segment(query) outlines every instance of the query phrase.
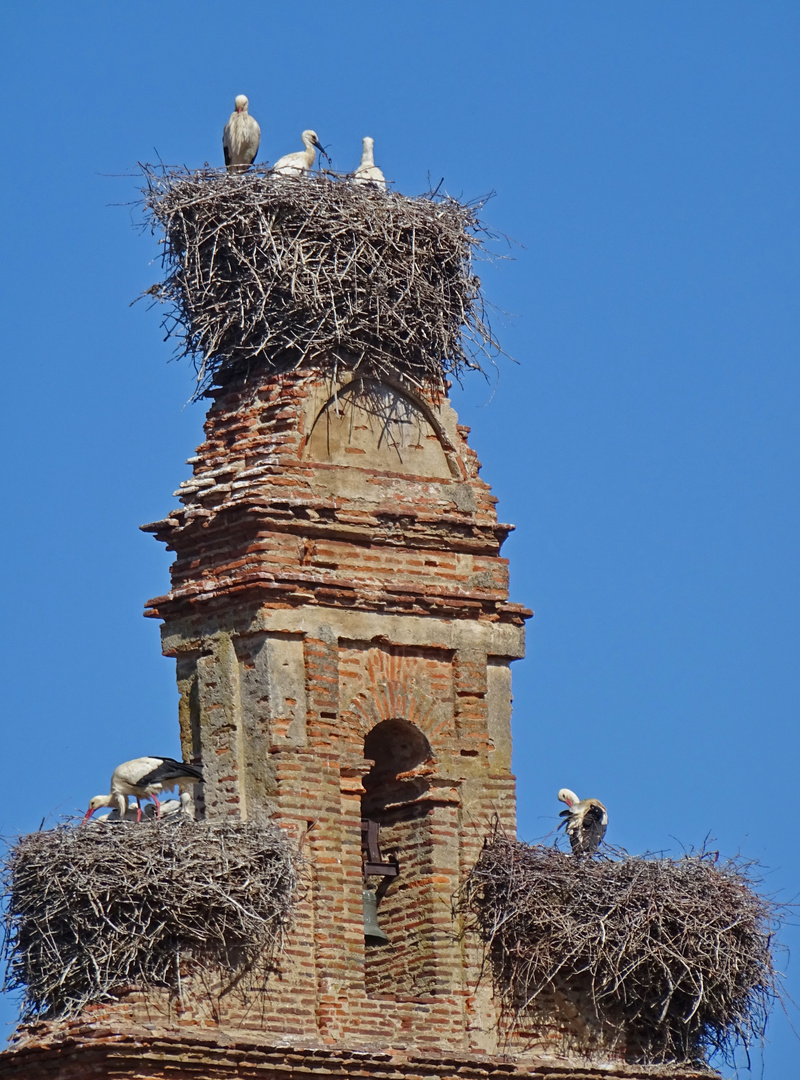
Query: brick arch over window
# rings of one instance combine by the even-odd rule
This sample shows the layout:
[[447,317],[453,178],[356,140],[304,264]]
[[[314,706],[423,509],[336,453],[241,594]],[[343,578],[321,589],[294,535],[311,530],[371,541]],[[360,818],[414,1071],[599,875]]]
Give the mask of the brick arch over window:
[[391,720],[404,719],[419,729],[427,738],[433,747],[436,734],[445,731],[447,727],[446,721],[437,716],[438,711],[432,699],[422,691],[393,682],[366,688],[352,701],[343,719],[345,725],[365,738],[380,723]]
[[333,465],[360,466],[368,469],[443,479],[461,478],[459,469],[440,423],[428,405],[396,386],[370,379],[355,379],[337,392],[326,402],[315,418],[304,453],[307,459]]
[[363,812],[368,816],[413,802],[424,796],[438,772],[437,759],[452,726],[447,704],[437,701],[421,687],[415,677],[415,668],[402,657],[380,651],[370,657],[365,667],[363,688],[346,707],[342,717],[343,725],[363,749],[364,756],[375,763],[363,780],[366,793],[362,801]]
[[342,717],[345,728],[358,734],[362,740],[380,722],[393,719],[404,719],[420,729],[431,745],[435,758],[437,745],[448,734],[450,719],[443,709],[431,696],[414,683],[414,675],[402,657],[381,652],[369,659],[366,668],[366,686],[347,704]]
[[[367,995],[388,995],[403,1002],[439,992],[447,977],[444,966],[448,946],[440,941],[437,921],[442,903],[436,884],[443,872],[441,830],[451,833],[455,806],[443,803],[440,766],[453,752],[453,704],[442,677],[451,657],[429,655],[423,649],[405,653],[375,646],[353,673],[353,683],[358,679],[357,692],[350,702],[343,701],[342,721],[355,747],[356,739],[364,748],[365,757],[376,763],[363,778],[362,817],[378,822],[382,855],[395,855],[400,867],[398,876],[370,880],[370,887],[377,888],[379,926],[388,937],[391,947],[366,949],[364,976]],[[425,675],[427,666],[441,669],[431,683]]]

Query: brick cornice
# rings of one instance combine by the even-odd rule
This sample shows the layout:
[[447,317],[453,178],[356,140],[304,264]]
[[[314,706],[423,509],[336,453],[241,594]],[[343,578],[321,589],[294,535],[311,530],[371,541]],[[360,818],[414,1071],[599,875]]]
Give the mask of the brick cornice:
[[[192,459],[193,475],[176,493],[183,504],[164,518],[141,527],[176,552],[170,592],[147,603],[147,614],[170,622],[187,616],[196,604],[206,613],[249,596],[268,606],[325,604],[363,611],[429,615],[520,624],[530,613],[519,605],[508,605],[507,561],[498,554],[512,526],[498,521],[491,489],[479,476],[480,463],[466,441],[468,428],[460,425],[446,400],[434,404],[402,387],[388,390],[409,395],[426,420],[416,458],[399,458],[394,468],[379,451],[342,443],[330,461],[310,437],[316,421],[329,405],[334,388],[316,372],[297,372],[266,378],[262,386],[220,393],[206,418],[206,440]],[[438,448],[431,456],[423,445],[428,439]]]
[[268,1080],[309,1078],[395,1080],[448,1080],[457,1075],[460,1080],[518,1080],[529,1077],[541,1080],[718,1080],[718,1074],[707,1069],[681,1066],[635,1066],[612,1062],[579,1064],[553,1058],[520,1066],[508,1058],[451,1053],[423,1053],[283,1044],[266,1044],[260,1039],[227,1035],[218,1031],[208,1035],[193,1031],[150,1031],[146,1029],[88,1024],[84,1021],[41,1026],[44,1030],[31,1029],[24,1044],[0,1053],[0,1080],[83,1080],[90,1077],[118,1078],[134,1076],[151,1080]]

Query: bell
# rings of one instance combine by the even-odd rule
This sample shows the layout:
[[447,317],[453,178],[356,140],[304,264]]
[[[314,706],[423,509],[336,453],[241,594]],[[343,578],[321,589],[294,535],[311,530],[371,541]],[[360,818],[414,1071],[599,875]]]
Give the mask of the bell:
[[362,892],[364,919],[364,927],[365,943],[369,945],[382,945],[388,943],[390,939],[377,923],[377,899],[375,891],[369,888],[364,888]]

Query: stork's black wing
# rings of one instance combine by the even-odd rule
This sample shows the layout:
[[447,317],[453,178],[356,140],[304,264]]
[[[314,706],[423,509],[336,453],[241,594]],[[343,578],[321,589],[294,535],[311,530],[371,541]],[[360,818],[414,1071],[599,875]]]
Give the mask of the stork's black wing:
[[580,848],[582,854],[593,854],[599,846],[605,835],[607,827],[605,811],[600,806],[590,806],[584,813],[580,829]]
[[190,778],[203,781],[202,771],[197,767],[189,763],[176,761],[170,758],[162,758],[161,764],[140,779],[137,786],[144,788],[152,784],[158,783],[163,784],[185,778]]
[[224,158],[226,167],[231,164],[231,156],[229,148],[226,142],[223,140],[223,146]]

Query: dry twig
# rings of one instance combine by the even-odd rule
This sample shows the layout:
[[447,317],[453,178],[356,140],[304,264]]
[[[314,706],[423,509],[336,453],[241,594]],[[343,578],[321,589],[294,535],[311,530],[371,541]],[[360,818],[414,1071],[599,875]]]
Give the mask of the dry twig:
[[281,946],[284,929],[289,925],[300,862],[298,853],[284,832],[269,823],[211,824],[186,820],[172,822],[153,820],[107,827],[99,825],[77,828],[66,825],[21,837],[7,852],[1,881],[6,904],[4,952],[7,966],[6,987],[24,990],[23,1018],[75,1014],[89,1002],[113,998],[115,989],[134,982],[138,986],[179,986],[181,958],[235,972],[269,960]]

